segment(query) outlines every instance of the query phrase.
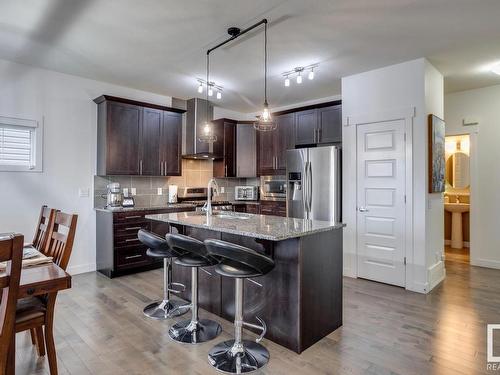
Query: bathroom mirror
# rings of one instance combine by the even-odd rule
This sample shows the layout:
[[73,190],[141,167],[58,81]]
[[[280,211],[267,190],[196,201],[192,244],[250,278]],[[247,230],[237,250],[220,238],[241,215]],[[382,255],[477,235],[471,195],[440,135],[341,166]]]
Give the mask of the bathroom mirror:
[[456,152],[451,154],[446,161],[446,182],[451,186],[456,189],[463,189],[467,188],[470,184],[470,168],[469,155],[463,152]]

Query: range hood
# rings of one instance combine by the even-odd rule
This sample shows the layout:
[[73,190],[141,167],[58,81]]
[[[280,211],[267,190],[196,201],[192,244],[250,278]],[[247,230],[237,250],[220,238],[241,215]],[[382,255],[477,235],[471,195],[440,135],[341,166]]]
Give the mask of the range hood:
[[[198,139],[200,133],[201,135],[205,123],[207,119],[207,101],[203,99],[195,98],[187,100],[187,105],[185,133],[185,144],[183,148],[183,153],[182,157],[185,159],[202,159],[212,160],[216,158],[215,154],[213,152],[213,144],[201,142]],[[208,119],[209,121],[213,120],[213,106],[209,101]]]

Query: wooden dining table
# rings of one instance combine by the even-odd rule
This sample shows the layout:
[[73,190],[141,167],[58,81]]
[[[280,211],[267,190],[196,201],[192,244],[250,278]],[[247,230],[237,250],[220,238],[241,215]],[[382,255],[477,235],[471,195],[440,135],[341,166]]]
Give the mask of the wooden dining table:
[[[57,265],[53,263],[48,263],[21,269],[21,275],[18,295],[18,299],[34,296],[45,295],[54,295],[59,291],[71,288],[71,276]],[[7,364],[7,374],[15,374],[15,356],[9,356],[9,360]],[[0,277],[5,275],[5,271],[0,271]]]

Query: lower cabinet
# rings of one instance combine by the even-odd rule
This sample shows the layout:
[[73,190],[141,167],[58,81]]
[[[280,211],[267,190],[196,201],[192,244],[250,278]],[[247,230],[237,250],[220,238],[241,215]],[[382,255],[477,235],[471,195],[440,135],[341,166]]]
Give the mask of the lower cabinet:
[[260,212],[260,205],[257,203],[245,203],[241,204],[236,204],[233,206],[235,212],[249,213],[254,214],[259,214]]
[[110,278],[143,271],[161,267],[163,266],[162,260],[149,257],[146,253],[147,249],[138,239],[137,234],[140,229],[148,230],[163,236],[170,230],[166,224],[148,220],[144,217],[149,214],[185,211],[187,209],[160,209],[156,210],[142,210],[122,212],[115,212],[103,210],[96,211],[96,259],[97,271]]
[[286,202],[284,201],[260,201],[260,214],[263,215],[270,215],[286,217]]

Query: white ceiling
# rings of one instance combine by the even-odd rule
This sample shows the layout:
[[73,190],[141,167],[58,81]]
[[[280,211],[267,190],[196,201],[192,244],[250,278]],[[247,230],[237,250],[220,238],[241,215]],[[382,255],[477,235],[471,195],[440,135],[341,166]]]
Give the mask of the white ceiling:
[[[447,92],[500,84],[500,77],[487,71],[490,65],[500,60],[500,0],[264,0],[53,0],[0,0],[0,58],[163,94],[184,98],[197,96],[195,77],[205,77],[205,50],[227,38],[226,29],[230,26],[246,27],[266,16],[269,20],[269,102],[273,108],[340,93],[340,77],[408,60],[425,56],[444,74]],[[221,107],[244,112],[255,112],[261,107],[263,99],[263,32],[256,31],[214,52],[211,59],[213,79],[225,88]],[[282,72],[297,66],[319,62],[316,79],[311,82],[306,80],[301,86],[283,87]]]

